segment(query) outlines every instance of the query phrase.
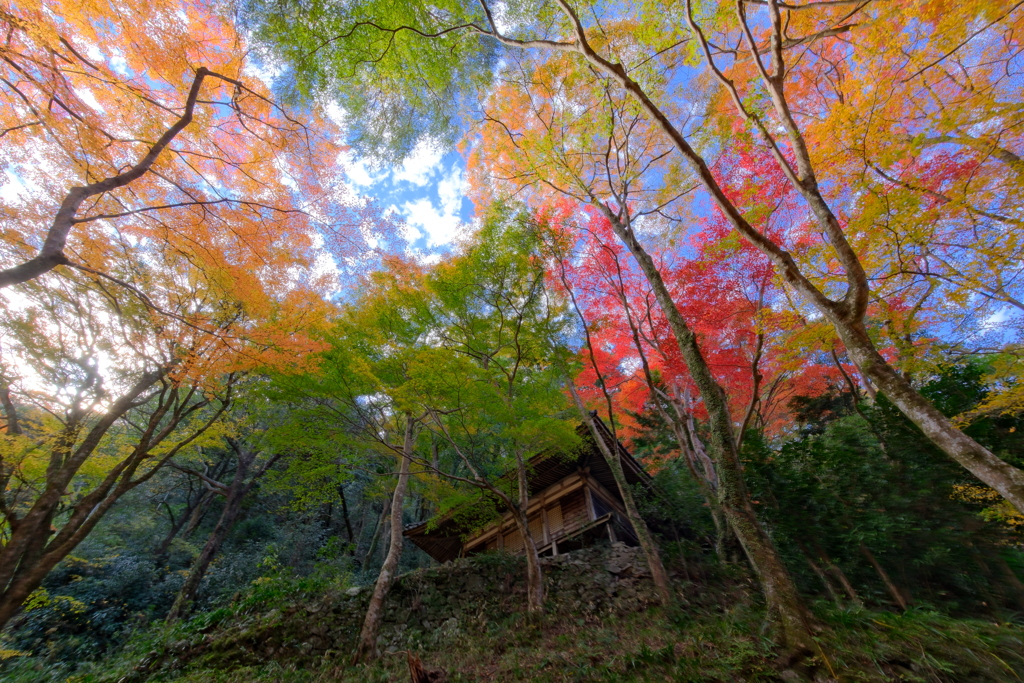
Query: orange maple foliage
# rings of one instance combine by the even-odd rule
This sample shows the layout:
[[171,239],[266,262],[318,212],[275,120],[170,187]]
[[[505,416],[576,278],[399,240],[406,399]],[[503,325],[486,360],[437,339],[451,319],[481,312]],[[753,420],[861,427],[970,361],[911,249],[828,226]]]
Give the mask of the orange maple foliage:
[[327,311],[322,298],[332,283],[330,273],[314,274],[313,267],[325,239],[357,250],[365,245],[358,227],[337,219],[337,207],[348,199],[339,188],[337,129],[317,112],[289,113],[277,105],[232,23],[204,2],[10,3],[0,10],[6,36],[0,86],[0,161],[9,178],[0,234],[0,278],[43,257],[51,259],[41,272],[58,265],[130,293],[163,319],[162,329],[218,329],[225,314],[236,318],[232,333],[217,338],[247,339],[248,344],[222,343],[221,353],[205,354],[235,369],[254,362],[289,362],[310,345],[307,337],[294,332]]
[[0,458],[0,627],[7,621],[59,560],[69,554],[120,497],[141,484],[173,458],[221,435],[219,420],[231,406],[246,375],[260,369],[299,369],[322,347],[315,334],[334,310],[327,299],[337,274],[317,264],[323,259],[360,255],[368,212],[342,191],[337,128],[317,111],[289,112],[276,104],[257,64],[250,61],[244,39],[212,3],[178,1],[128,2],[35,2],[0,5],[5,40],[0,47],[0,164],[8,176],[0,216],[0,336],[0,389],[5,421]]

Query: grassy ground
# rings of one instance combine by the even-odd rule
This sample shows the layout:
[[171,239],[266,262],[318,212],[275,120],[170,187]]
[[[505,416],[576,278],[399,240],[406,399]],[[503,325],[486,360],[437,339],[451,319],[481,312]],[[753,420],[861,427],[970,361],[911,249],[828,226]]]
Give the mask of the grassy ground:
[[[779,681],[772,642],[762,632],[763,614],[756,609],[742,607],[717,614],[657,609],[598,622],[551,615],[532,620],[518,613],[501,620],[482,620],[452,634],[445,648],[415,653],[428,670],[442,670],[446,681],[535,681],[539,683],[581,681]],[[934,613],[911,611],[905,614],[864,611],[837,611],[819,606],[821,653],[814,659],[819,676],[842,681],[1024,681],[1024,629],[1015,625],[951,619]],[[372,666],[348,668],[344,652],[302,669],[276,663],[225,670],[190,670],[148,680],[181,683],[247,683],[255,681],[290,683],[379,683],[409,680],[405,652],[387,654]],[[4,680],[12,682],[63,680],[73,683],[104,683],[125,679],[142,656],[145,643],[138,641],[130,651],[70,677],[25,662],[5,672]]]
[[[522,573],[516,559],[497,557],[406,576],[394,594],[415,594],[428,581],[436,590],[430,620],[440,625],[402,642],[431,671],[447,682],[696,681],[784,681],[752,577],[735,566],[706,567],[688,573],[695,581],[677,580],[678,604],[670,608],[645,608],[643,582],[602,603],[598,597],[610,595],[600,562],[592,558],[577,569],[550,570],[549,577],[561,576],[547,615],[533,618],[516,609],[523,601],[514,586],[496,590],[504,571],[512,578]],[[44,657],[20,657],[0,665],[0,680],[11,683],[58,681],[69,683],[260,683],[379,683],[409,680],[406,651],[386,653],[370,666],[348,667],[349,648],[343,644],[358,630],[359,606],[350,601],[344,627],[332,650],[247,666],[236,654],[254,646],[252,641],[230,635],[260,621],[259,614],[293,612],[269,633],[290,629],[299,633],[314,631],[316,621],[301,605],[320,604],[330,592],[343,588],[285,579],[261,583],[229,605],[173,627],[159,625],[137,632],[120,651],[99,662],[75,663],[50,661]],[[1018,624],[955,618],[917,608],[901,614],[856,608],[843,610],[824,602],[814,605],[819,651],[808,663],[817,680],[1024,683],[1024,627]],[[491,571],[494,584],[478,598],[468,592],[466,577]],[[460,618],[441,622],[434,617],[458,602]],[[212,655],[197,643],[222,642],[224,647]],[[188,660],[175,660],[175,653],[192,651]]]

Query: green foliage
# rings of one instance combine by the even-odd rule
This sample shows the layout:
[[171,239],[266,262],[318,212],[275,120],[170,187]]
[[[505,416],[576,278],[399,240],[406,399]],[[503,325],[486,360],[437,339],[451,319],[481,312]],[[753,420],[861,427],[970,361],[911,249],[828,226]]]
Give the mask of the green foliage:
[[[959,494],[966,474],[933,446],[883,395],[875,405],[860,405],[860,414],[825,406],[852,405],[848,396],[816,401],[822,407],[797,439],[773,448],[755,437],[745,441],[745,454],[752,491],[763,516],[806,589],[821,594],[825,587],[810,565],[829,566],[826,557],[847,574],[864,599],[883,605],[893,603],[882,578],[866,557],[867,548],[912,602],[959,614],[990,613],[1008,618],[1024,605],[1006,557],[1019,555],[1013,530],[998,519],[981,516],[983,505]],[[954,415],[976,404],[985,396],[980,366],[950,367],[921,390],[945,410]],[[986,417],[972,435],[997,452],[1016,449],[1016,432]],[[843,593],[832,575],[835,590]],[[806,412],[816,403],[806,402]]]
[[279,88],[293,99],[335,97],[345,114],[348,134],[354,147],[379,159],[402,158],[422,139],[451,145],[463,134],[460,117],[469,105],[466,95],[489,84],[496,62],[496,43],[482,40],[465,26],[473,22],[484,27],[486,19],[477,5],[451,0],[429,3],[349,2],[278,0],[265,3],[245,2],[246,13],[269,52],[267,56],[272,63],[284,63],[289,70],[277,81]]

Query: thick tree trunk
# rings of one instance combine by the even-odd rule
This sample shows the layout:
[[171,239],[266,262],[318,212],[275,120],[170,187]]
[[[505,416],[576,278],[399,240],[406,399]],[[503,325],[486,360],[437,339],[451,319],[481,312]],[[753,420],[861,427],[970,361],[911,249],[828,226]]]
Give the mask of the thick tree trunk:
[[959,430],[950,419],[941,413],[877,352],[862,323],[847,323],[834,317],[833,321],[850,357],[864,375],[874,382],[880,391],[937,446],[981,481],[996,490],[1019,511],[1024,512],[1024,472],[999,458]]
[[719,481],[718,494],[724,514],[758,576],[770,611],[777,615],[781,629],[782,645],[796,655],[813,652],[814,645],[806,609],[793,581],[772,541],[757,518],[742,476],[742,468],[732,432],[732,423],[724,392],[715,380],[699,347],[696,337],[677,308],[665,283],[653,260],[636,238],[632,229],[624,224],[606,207],[602,207],[614,230],[630,251],[647,279],[678,343],[680,351],[707,410],[711,436],[711,447]]
[[412,416],[406,416],[406,426],[399,472],[391,503],[391,532],[388,552],[379,575],[366,613],[353,660],[353,665],[372,661],[378,656],[376,642],[384,610],[384,603],[395,577],[403,547],[402,521],[403,505],[407,489],[411,458],[415,441],[415,424]]

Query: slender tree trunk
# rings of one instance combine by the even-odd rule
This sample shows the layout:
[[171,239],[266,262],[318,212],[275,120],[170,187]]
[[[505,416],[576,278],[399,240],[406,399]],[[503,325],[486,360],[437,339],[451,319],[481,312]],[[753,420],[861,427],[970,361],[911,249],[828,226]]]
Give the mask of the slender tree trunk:
[[365,569],[369,567],[380,538],[386,525],[387,518],[391,510],[393,498],[384,501],[380,515],[378,519],[366,553],[363,559],[362,568]]
[[[612,424],[612,439],[616,453],[612,453],[592,414],[588,411],[575,389],[572,379],[567,377],[567,383],[581,417],[587,425],[602,455],[612,472],[631,523],[646,557],[660,602],[667,606],[672,600],[672,591],[657,546],[643,518],[640,514],[622,468],[618,452],[619,444]],[[651,372],[636,323],[633,318],[616,256],[617,277],[620,286],[618,292],[620,301],[631,331],[635,348],[640,356],[645,378],[650,390],[655,397],[655,402],[664,419],[675,428],[675,424],[662,408],[657,398],[657,387]],[[561,273],[562,282],[571,299],[574,308],[582,324],[593,367],[600,379],[599,384],[606,402],[610,422],[613,418],[613,402],[607,389],[599,366],[597,362],[586,318],[579,306],[563,267]],[[689,455],[688,446],[676,428],[676,434],[681,448]],[[702,484],[693,467],[691,467],[698,484]],[[702,492],[708,487],[702,485]]]
[[724,514],[758,576],[770,611],[777,615],[784,647],[798,655],[813,652],[814,644],[807,612],[795,584],[772,541],[758,520],[742,477],[742,468],[732,432],[732,423],[724,392],[715,380],[699,347],[696,337],[677,308],[665,283],[653,260],[639,242],[631,228],[625,225],[606,207],[602,207],[614,230],[630,251],[646,277],[675,337],[690,374],[697,387],[709,416],[712,449],[719,481],[718,495]]
[[543,577],[536,545],[529,532],[528,518],[521,509],[515,509],[512,514],[517,528],[523,536],[527,573],[527,609],[530,614],[540,614],[543,610],[544,593],[543,586]]
[[890,594],[901,609],[905,611],[908,606],[908,601],[899,588],[898,588],[889,575],[877,560],[873,553],[863,543],[859,543],[859,550],[870,563],[883,582]]
[[841,568],[835,563],[831,559],[825,551],[815,543],[815,548],[818,555],[825,564],[828,570],[839,582],[850,600],[858,607],[863,607],[863,604],[856,591]]
[[586,408],[571,382],[569,382],[571,392],[578,408],[588,426],[599,449],[612,472],[625,506],[629,520],[636,534],[648,564],[659,600],[664,605],[671,604],[673,596],[667,572],[663,565],[657,545],[645,521],[637,508],[633,492],[626,479],[618,454],[613,454],[611,449],[620,447],[616,441],[612,447],[608,445],[593,416]]
[[[695,426],[688,390],[681,391],[675,386],[670,403],[677,418],[671,422],[677,434],[677,439],[686,444],[687,465],[701,489],[709,508],[716,534],[715,543],[716,556],[724,563],[728,562],[726,544],[734,535],[726,520],[717,495],[718,479],[713,462],[709,458]],[[701,474],[696,470],[698,462],[701,466]]]
[[182,535],[186,538],[190,537],[202,523],[209,509],[210,505],[217,495],[212,491],[207,491],[189,517],[188,522]]
[[157,566],[162,565],[167,556],[169,548],[173,540],[185,526],[192,514],[198,507],[206,497],[213,494],[209,491],[204,491],[189,505],[182,512],[178,520],[173,524],[168,533],[154,551]]
[[6,421],[5,430],[8,435],[19,435],[22,433],[19,422],[16,408],[10,395],[9,386],[5,383],[0,383],[0,405],[3,405]]
[[841,599],[828,577],[821,567],[815,562],[811,554],[803,544],[798,541],[797,543],[812,570],[817,576],[836,605],[842,608],[843,604]]
[[536,545],[529,530],[528,511],[530,494],[526,461],[521,451],[516,450],[518,503],[511,508],[514,519],[523,537],[525,556],[527,567],[527,596],[528,612],[532,614],[540,614],[543,610],[544,595],[543,586],[543,577]]
[[339,493],[342,506],[343,518],[345,525],[349,543],[354,543],[355,541],[354,535],[347,503],[347,499],[344,490],[344,486],[339,486]]
[[377,580],[364,620],[357,647],[353,659],[353,665],[373,661],[378,656],[376,642],[384,611],[384,604],[395,577],[402,551],[403,541],[402,515],[415,439],[415,422],[412,417],[407,415],[403,447],[398,477],[391,503],[391,534],[388,552]]
[[238,518],[243,500],[250,487],[245,483],[250,467],[256,456],[256,452],[243,451],[238,454],[235,475],[226,492],[224,506],[218,521],[192,566],[188,575],[167,617],[169,623],[184,618],[190,611],[203,578]]

